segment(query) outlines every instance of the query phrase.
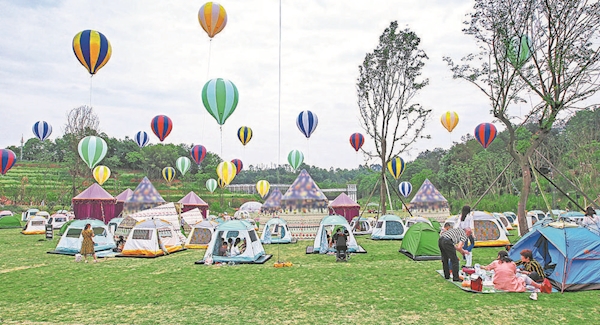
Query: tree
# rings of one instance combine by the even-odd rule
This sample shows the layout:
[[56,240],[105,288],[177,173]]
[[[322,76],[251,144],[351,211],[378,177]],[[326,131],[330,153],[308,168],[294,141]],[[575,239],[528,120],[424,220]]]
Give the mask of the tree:
[[[595,94],[600,87],[597,81],[600,76],[600,54],[597,40],[600,35],[600,4],[581,0],[566,1],[560,0],[536,0],[522,1],[476,0],[473,13],[464,32],[474,37],[480,49],[480,53],[463,58],[463,65],[454,64],[451,59],[446,58],[456,78],[465,80],[477,86],[490,99],[493,115],[505,125],[509,133],[508,150],[520,168],[523,179],[518,212],[521,235],[527,230],[525,216],[526,203],[531,189],[531,159],[544,140],[550,133],[553,125],[565,110],[576,109],[575,105]],[[521,95],[526,90],[538,96],[538,101],[520,122],[518,116],[510,116],[510,103],[523,102]],[[537,126],[526,143],[519,139],[518,129],[526,122]]]
[[421,138],[425,123],[431,112],[413,101],[417,92],[428,84],[428,79],[421,79],[421,71],[427,56],[423,50],[419,49],[420,39],[416,34],[408,29],[398,31],[398,23],[394,20],[380,37],[378,46],[372,53],[368,53],[359,69],[359,76],[357,82],[358,104],[361,116],[361,122],[368,136],[375,142],[375,153],[365,152],[370,158],[379,158],[382,167],[380,177],[380,204],[382,208],[382,213],[386,213],[385,199],[386,197],[385,174],[387,162],[407,150],[417,139]]

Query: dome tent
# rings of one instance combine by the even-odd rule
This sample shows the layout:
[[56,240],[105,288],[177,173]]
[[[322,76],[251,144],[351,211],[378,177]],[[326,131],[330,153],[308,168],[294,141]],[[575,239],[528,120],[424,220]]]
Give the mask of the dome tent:
[[332,235],[334,229],[341,228],[348,231],[348,237],[347,242],[348,252],[357,253],[366,253],[366,250],[358,244],[352,232],[349,224],[344,217],[337,215],[331,215],[323,218],[320,224],[314,241],[313,246],[308,246],[306,250],[306,254],[317,253],[335,252],[335,247],[328,247],[327,236],[328,230]]
[[112,249],[116,247],[114,240],[107,226],[102,221],[95,219],[85,219],[81,220],[75,220],[69,224],[66,230],[60,238],[54,251],[48,252],[49,253],[57,254],[74,255],[80,251],[83,240],[83,238],[81,234],[87,224],[90,224],[94,234],[93,240],[95,252],[111,251],[107,253],[112,253]]
[[439,234],[429,223],[423,222],[418,222],[411,226],[406,232],[402,241],[401,247],[399,251],[410,258],[417,261],[426,260],[441,260],[441,253],[438,244]]
[[193,225],[186,240],[185,247],[195,249],[202,249],[207,248],[213,236],[215,230],[218,225],[218,223],[214,221],[205,220],[200,222]]
[[277,217],[275,217],[267,221],[264,227],[264,229],[261,235],[261,243],[266,244],[275,244],[292,243],[294,240],[285,220]]
[[140,222],[135,225],[129,234],[126,241],[121,254],[117,255],[119,257],[140,257],[153,258],[184,250],[184,244],[179,235],[175,230],[170,222],[159,219],[151,218]]
[[35,216],[29,218],[25,227],[23,231],[21,231],[22,234],[27,235],[45,234],[45,225],[47,224],[47,220],[45,217],[39,216]]
[[371,239],[376,240],[399,240],[403,239],[405,232],[406,228],[403,223],[401,217],[394,215],[382,215],[378,220],[373,230],[371,235]]

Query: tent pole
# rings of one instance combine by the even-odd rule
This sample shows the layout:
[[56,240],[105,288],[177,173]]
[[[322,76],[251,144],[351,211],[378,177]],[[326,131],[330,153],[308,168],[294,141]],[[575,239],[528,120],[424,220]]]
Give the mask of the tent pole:
[[379,179],[378,179],[375,184],[373,188],[371,193],[370,194],[364,209],[363,210],[360,214],[359,217],[362,217],[362,215],[366,209],[368,204],[369,203],[371,198],[374,193],[375,189],[376,189],[379,182]]
[[[552,211],[551,205],[548,202],[544,194],[538,178],[537,172],[535,172],[533,173],[535,181],[537,185],[541,195],[547,207],[548,211]],[[530,158],[529,159],[530,166],[533,166],[533,164]]]
[[474,211],[476,206],[478,205],[478,204],[489,191],[495,184],[499,179],[505,172],[514,161],[516,159],[512,158],[511,160],[506,166],[503,170],[497,177],[489,186],[486,190],[480,197],[476,202],[476,203],[472,205],[472,210]]
[[545,175],[540,172],[536,167],[533,167],[536,171],[548,181],[557,189],[564,195],[573,203],[582,211],[584,211],[586,210],[582,207],[566,193],[551,180]]
[[411,212],[409,208],[404,201],[401,196],[397,189],[395,187],[391,187],[393,188],[395,193],[399,198],[402,204],[406,209],[411,217],[414,217]]

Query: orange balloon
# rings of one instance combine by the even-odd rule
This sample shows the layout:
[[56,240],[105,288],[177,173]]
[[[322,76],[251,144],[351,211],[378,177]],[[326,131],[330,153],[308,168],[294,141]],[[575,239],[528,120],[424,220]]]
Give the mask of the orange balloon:
[[441,122],[444,127],[450,132],[452,132],[455,127],[457,126],[459,119],[457,112],[449,111],[441,115]]

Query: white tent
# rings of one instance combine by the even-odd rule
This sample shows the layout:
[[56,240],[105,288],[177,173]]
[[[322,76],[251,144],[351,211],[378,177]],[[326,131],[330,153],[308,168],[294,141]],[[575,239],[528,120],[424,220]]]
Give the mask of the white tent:
[[376,240],[402,240],[407,229],[404,225],[400,217],[395,215],[382,215],[378,220],[373,230],[371,235],[371,239]]
[[[497,219],[492,215],[486,212],[480,211],[475,211],[465,220],[470,222],[470,228],[472,229],[475,240],[475,247],[484,247],[505,246],[510,244],[505,232]],[[454,226],[456,228],[460,225],[457,221]]]
[[159,206],[131,214],[125,218],[119,225],[114,235],[117,236],[121,235],[127,238],[131,230],[137,223],[154,218],[163,220],[171,224],[176,232],[178,232],[183,242],[185,239],[181,233],[181,225],[179,213],[174,203],[167,203]]
[[126,257],[156,257],[179,251],[184,249],[184,242],[180,239],[180,234],[173,228],[172,224],[164,220],[156,219],[151,218],[140,222],[133,227],[119,256]]
[[192,228],[192,226],[204,220],[203,215],[199,208],[195,208],[185,212],[181,213],[181,216],[183,228],[186,234],[189,234]]
[[354,234],[357,235],[371,234],[373,230],[373,228],[371,224],[367,218],[359,217],[354,217],[350,223],[350,226]]
[[334,230],[335,230],[341,227],[343,231],[348,231],[348,235],[347,242],[348,252],[365,252],[363,248],[357,244],[357,242],[351,230],[350,225],[344,217],[337,215],[329,215],[322,219],[316,235],[312,249],[307,248],[307,253],[319,253],[324,254],[328,252],[335,252],[335,247],[328,247],[327,234],[329,233],[333,238]]
[[[230,220],[218,225],[205,253],[203,260],[195,262],[198,264],[202,264],[208,259],[214,262],[229,263],[229,262],[238,263],[251,263],[262,264],[272,257],[272,255],[267,255],[257,235],[253,225],[243,220]],[[236,238],[240,239],[241,243],[245,243],[245,249],[240,249],[240,254],[231,257],[229,253],[224,256],[219,254],[219,250],[223,243],[231,239],[234,243]]]
[[117,240],[118,238],[117,234],[116,236],[116,231],[118,228],[120,224],[124,219],[125,218],[114,218],[109,221],[107,225],[109,231],[113,237],[113,239]]
[[186,240],[185,247],[194,249],[199,248],[207,248],[213,236],[215,229],[218,225],[218,222],[205,220],[200,222],[193,225]]
[[90,224],[94,234],[93,240],[94,242],[94,249],[96,252],[108,250],[111,250],[116,247],[115,243],[108,228],[101,220],[93,219],[86,219],[82,220],[75,220],[69,224],[66,230],[61,237],[56,247],[55,251],[49,253],[56,253],[60,254],[73,255],[80,252],[81,247],[83,240],[81,234],[87,224]]
[[421,217],[411,217],[406,220],[406,225],[405,223],[406,228],[410,228],[413,224],[421,222],[427,223],[431,226],[433,227],[432,223],[428,219]]
[[291,232],[288,227],[287,222],[283,219],[276,217],[272,218],[265,224],[264,229],[261,235],[261,242],[264,244],[269,244],[292,243],[293,240]]
[[239,209],[241,211],[255,212],[259,212],[262,206],[262,203],[254,201],[250,201],[242,204]]
[[513,230],[513,227],[511,223],[505,215],[501,213],[493,213],[494,216],[499,220],[506,230]]
[[47,220],[45,217],[41,216],[34,216],[29,218],[26,225],[24,229],[21,233],[26,235],[45,234],[45,225],[47,224]]

